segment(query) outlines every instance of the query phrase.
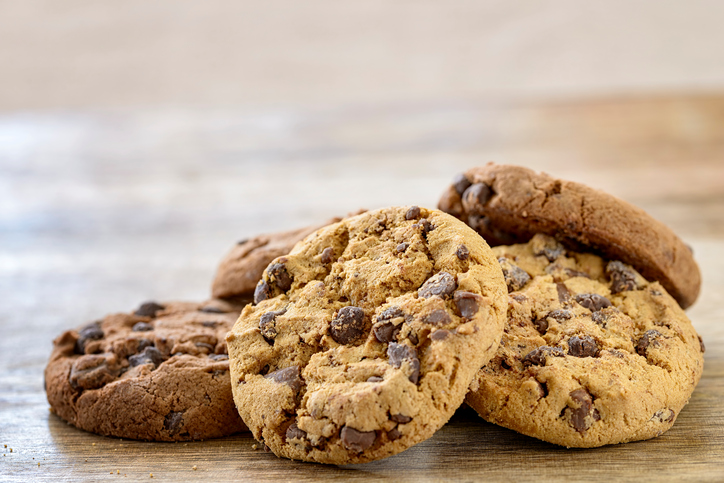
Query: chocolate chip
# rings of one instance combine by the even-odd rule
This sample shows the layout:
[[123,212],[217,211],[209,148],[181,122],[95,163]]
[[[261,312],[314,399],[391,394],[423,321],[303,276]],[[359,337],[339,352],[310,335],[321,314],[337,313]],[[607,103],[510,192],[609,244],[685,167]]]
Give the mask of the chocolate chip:
[[285,291],[290,290],[293,280],[283,263],[273,263],[266,269],[269,281],[281,290]]
[[619,261],[610,261],[606,267],[606,272],[611,281],[611,293],[615,294],[621,292],[634,290],[637,288],[636,275],[632,268]]
[[659,410],[652,416],[651,420],[659,423],[670,422],[674,421],[676,415],[674,411],[668,408],[664,408]]
[[611,317],[612,313],[604,308],[602,311],[592,312],[591,317],[593,322],[605,328],[607,323]]
[[401,317],[405,316],[404,312],[399,307],[395,306],[390,306],[383,311],[377,318],[378,322],[386,320],[390,320]]
[[220,308],[215,307],[211,306],[207,306],[199,309],[200,312],[207,313],[212,313],[216,314],[227,313],[226,311]]
[[417,228],[421,230],[423,237],[425,237],[426,239],[427,234],[435,229],[435,227],[430,221],[425,218],[421,218],[419,222],[413,225],[413,228]]
[[636,345],[636,352],[641,356],[645,357],[648,349],[650,345],[658,346],[661,343],[657,340],[663,336],[659,331],[651,329],[645,332],[641,338],[638,341]]
[[86,390],[99,388],[116,379],[120,372],[117,368],[110,366],[108,358],[102,354],[95,354],[79,357],[72,365],[69,377],[69,384],[75,389],[81,389]]
[[606,307],[610,307],[612,304],[607,298],[595,293],[585,293],[574,296],[577,303],[593,312],[598,311]]
[[430,337],[432,341],[441,341],[445,339],[451,334],[450,331],[444,329],[440,329],[433,332]]
[[478,312],[480,303],[482,303],[482,297],[474,293],[463,291],[455,291],[453,298],[457,313],[461,317],[468,319],[471,319]]
[[376,439],[376,432],[374,431],[362,432],[345,425],[342,429],[340,435],[343,445],[349,450],[357,452],[361,452],[367,449],[373,445]]
[[410,381],[416,384],[419,378],[419,371],[420,365],[416,350],[413,348],[406,345],[391,342],[388,347],[387,354],[390,365],[396,368],[400,368],[404,360],[409,361],[412,372],[409,378]]
[[287,310],[281,310],[279,311],[272,311],[264,313],[260,318],[259,326],[262,336],[269,342],[273,341],[277,335],[277,331],[275,326],[276,318],[279,316],[284,314]]
[[371,382],[375,383],[378,382],[382,382],[384,379],[382,377],[376,376],[372,376],[368,378],[366,382]]
[[271,288],[267,282],[261,279],[257,284],[254,294],[254,298],[253,300],[255,305],[267,299],[271,298],[272,295]]
[[419,207],[417,206],[412,206],[407,211],[405,216],[406,220],[410,220],[417,219],[420,215],[421,211]]
[[574,403],[578,405],[578,408],[568,407],[565,412],[570,424],[577,432],[582,433],[588,430],[594,422],[600,420],[600,416],[597,410],[593,408],[593,400],[590,394],[584,388],[571,391],[570,396]]
[[406,251],[409,246],[409,243],[404,242],[397,245],[396,250],[398,253],[402,253]]
[[551,237],[546,237],[538,236],[532,243],[532,247],[534,255],[539,256],[544,256],[551,263],[565,253],[565,249],[561,243]]
[[292,389],[296,394],[300,391],[304,384],[301,378],[299,366],[291,366],[286,368],[280,369],[265,375],[264,378],[272,380],[280,384],[285,384],[292,388]]
[[85,354],[85,349],[86,343],[90,340],[98,340],[104,338],[104,333],[99,324],[99,322],[95,322],[85,326],[80,330],[78,334],[79,336],[76,342],[75,347],[75,352],[78,354]]
[[583,336],[574,336],[570,338],[568,342],[569,348],[569,354],[576,357],[597,357],[599,350],[596,340],[590,336],[585,335]]
[[705,353],[706,348],[702,338],[699,334],[698,337],[698,338],[700,345],[700,349],[702,353]]
[[151,324],[144,322],[138,322],[133,326],[132,331],[137,332],[151,331],[153,330],[153,326]]
[[398,439],[402,436],[402,433],[396,428],[394,428],[386,433],[389,441],[394,441]]
[[373,332],[377,340],[382,343],[387,343],[392,341],[396,339],[396,336],[399,332],[399,327],[390,322],[388,322],[380,325],[376,325],[373,329]]
[[563,304],[568,302],[570,299],[570,292],[566,286],[565,284],[558,282],[560,283],[556,283],[556,286],[557,294],[559,302]]
[[464,173],[458,173],[453,179],[452,185],[457,193],[462,196],[466,189],[471,186],[471,183],[465,175]]
[[446,310],[442,309],[436,309],[423,318],[423,322],[428,324],[435,325],[443,325],[449,323],[451,319],[450,318]]
[[348,344],[353,342],[362,336],[365,328],[364,311],[360,308],[352,306],[347,306],[339,310],[332,320],[330,327],[330,335],[338,344]]
[[306,440],[307,432],[299,428],[298,427],[296,421],[287,428],[286,435],[286,440],[288,441],[294,439],[302,439]]
[[443,297],[449,295],[455,290],[456,286],[455,278],[447,272],[441,271],[428,279],[418,290],[419,297],[427,299],[433,296],[438,296]]
[[165,307],[161,305],[154,302],[145,302],[133,313],[138,316],[155,317],[157,312],[163,310]]
[[228,360],[229,358],[227,354],[210,354],[208,358],[214,361],[221,361]]
[[143,349],[143,351],[138,354],[133,355],[128,358],[129,363],[129,367],[135,367],[140,365],[152,363],[155,367],[154,368],[158,367],[164,360],[164,358],[160,351],[155,347],[150,346]]
[[400,424],[404,424],[409,423],[412,419],[413,418],[402,414],[395,414],[390,416],[390,420]]
[[492,196],[493,192],[489,186],[483,183],[475,183],[468,187],[464,192],[462,196],[462,205],[467,213],[480,215],[484,213],[485,209],[484,206]]
[[548,318],[552,318],[560,322],[565,320],[569,320],[573,315],[569,311],[564,309],[557,309],[550,312],[544,317],[540,319],[535,319],[532,324],[535,326],[539,333],[544,334],[548,331],[549,325]]
[[172,411],[167,414],[164,420],[164,427],[170,434],[172,436],[178,433],[181,428],[183,421],[183,412],[176,412]]
[[529,366],[533,365],[542,366],[546,365],[546,360],[548,356],[559,357],[565,356],[565,352],[559,347],[542,346],[528,353],[523,359],[523,366]]
[[154,342],[152,340],[143,338],[145,339],[139,339],[137,345],[136,349],[136,353],[143,351],[146,347],[149,347],[154,346]]
[[535,319],[533,320],[533,324],[538,332],[543,335],[547,332],[549,325],[547,318],[548,317],[545,317],[541,319]]
[[324,264],[328,264],[332,262],[334,257],[334,252],[332,248],[328,247],[322,251],[321,258],[321,262]]
[[414,332],[410,332],[409,334],[408,332],[407,338],[413,345],[417,345],[419,341],[418,337],[417,336]]
[[456,251],[456,255],[459,260],[467,260],[469,257],[469,249],[464,245],[460,245]]
[[508,293],[517,291],[524,287],[530,280],[529,274],[519,267],[511,262],[507,257],[499,257],[498,261],[500,265],[508,288]]

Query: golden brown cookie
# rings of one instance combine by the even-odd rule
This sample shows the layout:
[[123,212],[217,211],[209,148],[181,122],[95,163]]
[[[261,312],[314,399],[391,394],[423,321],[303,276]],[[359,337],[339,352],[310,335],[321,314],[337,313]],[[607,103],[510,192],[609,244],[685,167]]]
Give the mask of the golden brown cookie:
[[689,247],[667,227],[640,209],[613,196],[578,183],[556,179],[544,173],[537,173],[527,168],[489,163],[482,167],[473,168],[458,176],[439,201],[439,208],[463,220],[482,235],[491,246],[526,242],[539,232],[553,236],[570,248],[585,251],[594,251],[611,260],[619,260],[633,266],[648,280],[659,281],[684,309],[697,299],[701,282],[700,272]]
[[288,458],[334,464],[359,463],[388,457],[428,438],[447,421],[460,404],[475,373],[497,348],[505,315],[506,289],[500,267],[482,238],[458,220],[439,211],[414,207],[383,209],[359,215],[321,229],[297,244],[291,253],[270,263],[255,291],[255,304],[246,306],[227,338],[231,363],[232,387],[238,410],[255,437],[278,455]]
[[75,330],[65,332],[54,341],[54,349],[45,371],[46,393],[53,412],[74,426],[98,434],[133,439],[160,441],[201,440],[229,435],[246,429],[234,407],[229,376],[229,362],[224,337],[237,318],[241,307],[213,299],[204,303],[175,302],[166,304],[147,303],[131,314],[115,314]]
[[567,250],[550,236],[536,235],[528,244],[494,247],[508,286],[509,296],[506,328],[496,355],[477,375],[466,400],[485,420],[549,442],[570,447],[592,447],[651,438],[668,430],[690,397],[702,374],[704,346],[683,310],[658,282],[649,282],[630,266],[618,261],[608,261],[595,255]]

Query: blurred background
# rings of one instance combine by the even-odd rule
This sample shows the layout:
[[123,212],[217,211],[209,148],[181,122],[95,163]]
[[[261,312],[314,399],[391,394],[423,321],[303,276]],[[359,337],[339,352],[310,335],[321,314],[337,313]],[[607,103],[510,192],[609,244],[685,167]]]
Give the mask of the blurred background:
[[29,324],[56,332],[111,311],[128,310],[146,299],[203,299],[218,261],[236,240],[261,232],[301,226],[360,208],[416,203],[432,207],[455,173],[488,161],[520,164],[599,187],[650,210],[705,255],[709,238],[723,234],[724,180],[724,3],[716,1],[422,1],[169,1],[0,0],[0,290],[11,303],[1,317],[20,336]]

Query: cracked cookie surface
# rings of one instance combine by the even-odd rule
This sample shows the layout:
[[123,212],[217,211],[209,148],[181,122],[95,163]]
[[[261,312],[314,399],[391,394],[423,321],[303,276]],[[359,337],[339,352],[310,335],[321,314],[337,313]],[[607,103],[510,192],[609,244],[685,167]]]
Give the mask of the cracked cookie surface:
[[98,434],[133,439],[160,441],[182,441],[215,438],[246,430],[234,406],[231,390],[225,336],[237,318],[241,307],[223,301],[212,300],[204,303],[176,302],[158,304],[153,302],[145,303],[133,313],[114,314],[75,330],[66,331],[54,341],[54,348],[45,371],[46,394],[53,412],[76,427]]
[[597,253],[611,260],[620,260],[635,267],[647,280],[659,281],[684,309],[694,303],[700,290],[701,276],[691,250],[672,230],[639,208],[613,196],[578,183],[556,179],[544,173],[537,173],[527,168],[489,163],[458,175],[439,201],[439,208],[459,218],[481,234],[491,246],[526,242],[538,233],[554,236],[569,248]]
[[475,373],[495,353],[505,318],[506,287],[498,264],[485,242],[466,225],[442,212],[416,207],[383,209],[359,215],[321,229],[295,246],[291,253],[270,263],[255,291],[255,304],[246,306],[227,339],[231,363],[232,387],[239,413],[256,438],[267,445],[275,454],[293,459],[336,464],[361,463],[390,456],[428,438],[447,421],[460,404]]
[[528,244],[493,247],[504,273],[509,292],[507,323],[497,354],[476,376],[466,400],[485,420],[546,441],[570,447],[592,447],[651,438],[668,431],[691,395],[702,374],[704,345],[681,308],[658,282],[650,283],[630,266],[618,261],[607,261],[595,255],[568,251],[553,238],[538,234]]

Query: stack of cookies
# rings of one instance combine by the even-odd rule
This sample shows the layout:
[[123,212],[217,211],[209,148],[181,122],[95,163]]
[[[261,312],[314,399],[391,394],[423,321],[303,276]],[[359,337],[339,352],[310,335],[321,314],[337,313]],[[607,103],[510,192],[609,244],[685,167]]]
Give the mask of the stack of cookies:
[[549,442],[569,447],[592,447],[651,438],[668,430],[690,397],[702,373],[704,345],[683,310],[699,295],[700,275],[690,250],[672,231],[638,208],[597,190],[518,167],[489,164],[457,176],[440,201],[438,211],[409,205],[370,211],[319,226],[253,238],[237,244],[219,266],[210,301],[203,303],[146,303],[132,314],[117,314],[59,336],[46,371],[46,388],[52,411],[75,426],[95,433],[138,439],[169,441],[206,439],[248,429],[277,456],[330,464],[363,463],[396,454],[432,436],[465,401],[488,421]]

